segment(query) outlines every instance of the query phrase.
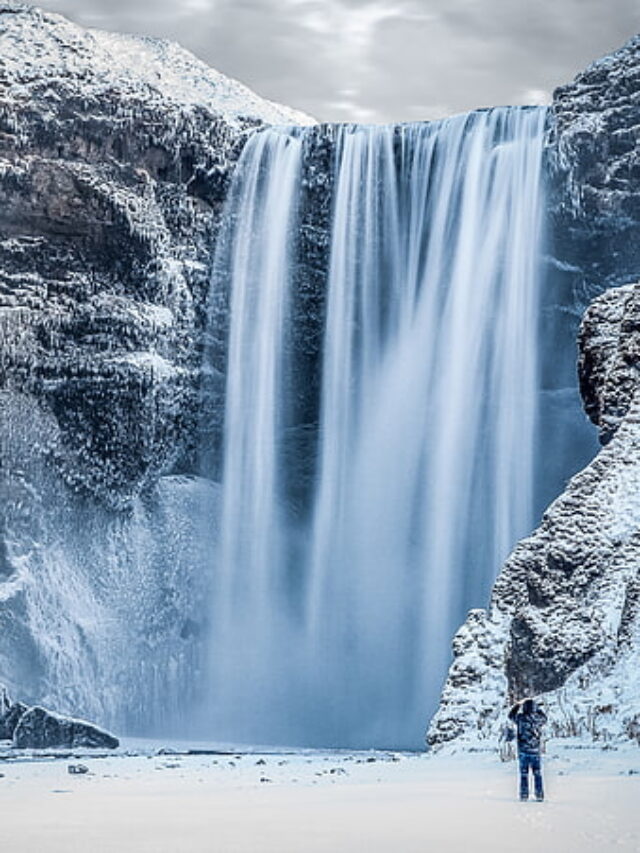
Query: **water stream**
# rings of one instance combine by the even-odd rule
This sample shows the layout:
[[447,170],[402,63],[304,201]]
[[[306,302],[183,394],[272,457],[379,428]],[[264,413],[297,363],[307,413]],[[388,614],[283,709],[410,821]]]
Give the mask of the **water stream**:
[[[245,147],[233,180],[215,266],[212,289],[231,288],[223,459],[222,516],[214,586],[210,723],[217,739],[308,745],[419,746],[449,661],[451,637],[469,607],[485,605],[493,577],[514,543],[533,527],[534,458],[540,387],[538,355],[542,238],[544,109],[501,108],[458,116],[437,123],[375,127],[345,125],[323,133],[314,128],[273,128],[256,133]],[[308,150],[328,139],[331,148],[330,221],[323,274],[325,285],[316,322],[321,343],[316,361],[299,368],[301,216],[309,194]]]

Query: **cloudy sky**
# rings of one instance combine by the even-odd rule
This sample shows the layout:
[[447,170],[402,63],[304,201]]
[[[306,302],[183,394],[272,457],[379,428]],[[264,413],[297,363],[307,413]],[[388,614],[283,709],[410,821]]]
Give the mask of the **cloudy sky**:
[[429,119],[479,106],[545,102],[554,87],[568,81],[590,61],[617,47],[640,30],[640,0],[39,0],[38,5],[59,12],[84,25],[175,39],[221,72],[241,80],[263,96],[306,111],[321,120],[372,122]]

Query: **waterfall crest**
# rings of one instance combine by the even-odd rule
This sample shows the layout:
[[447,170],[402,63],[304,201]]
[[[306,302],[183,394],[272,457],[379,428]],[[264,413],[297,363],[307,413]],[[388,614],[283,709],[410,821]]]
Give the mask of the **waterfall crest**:
[[[315,365],[296,368],[301,213],[308,184],[305,174],[306,151],[318,141],[317,129],[273,128],[256,133],[245,147],[231,189],[212,285],[214,292],[229,282],[231,307],[227,366],[221,537],[217,556],[212,641],[211,729],[219,739],[288,744],[409,746],[419,744],[447,667],[450,639],[469,606],[482,606],[499,565],[515,542],[533,526],[533,458],[539,389],[537,344],[539,320],[543,185],[541,164],[546,110],[502,107],[433,123],[382,127],[344,126],[332,130],[331,221],[322,309],[317,321],[322,342]],[[301,397],[316,394],[313,423],[298,417]],[[301,500],[294,484],[308,481]],[[302,430],[312,441],[296,440]]]

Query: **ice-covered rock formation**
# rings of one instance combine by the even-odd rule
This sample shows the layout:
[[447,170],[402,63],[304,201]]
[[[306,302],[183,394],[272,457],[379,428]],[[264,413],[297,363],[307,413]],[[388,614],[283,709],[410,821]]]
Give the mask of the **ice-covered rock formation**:
[[125,696],[129,728],[149,724],[154,707],[171,719],[189,702],[187,685],[198,684],[198,644],[206,598],[205,549],[199,526],[212,523],[216,486],[199,478],[196,453],[203,326],[215,231],[229,175],[248,133],[263,123],[309,123],[308,117],[263,100],[173,44],[82,29],[61,17],[19,3],[1,2],[0,7],[0,461],[0,675],[28,699],[112,723],[122,721]]
[[542,695],[549,712],[551,734],[559,736],[580,735],[597,740],[639,736],[640,715],[640,443],[640,284],[612,289],[596,299],[585,314],[580,335],[580,378],[587,411],[608,442],[592,463],[570,481],[565,492],[548,509],[539,528],[515,548],[496,582],[489,611],[473,611],[454,639],[454,658],[439,707],[428,732],[428,743],[436,747],[450,741],[469,742],[486,739],[495,744],[508,702],[531,694]]
[[261,122],[296,122],[305,118],[263,100],[199,62],[175,44],[81,29],[62,18],[23,5],[0,4],[0,304],[3,328],[3,387],[27,394],[53,416],[61,433],[56,465],[71,488],[84,490],[110,506],[123,507],[165,472],[192,468],[197,381],[203,309],[211,264],[212,237],[230,169],[248,132]]
[[[489,609],[472,611],[453,641],[454,659],[426,739],[432,746],[488,740],[494,744],[508,701],[529,693],[543,694],[550,713],[550,731],[562,735],[580,734],[597,739],[638,736],[640,729],[640,616],[640,398],[638,380],[640,361],[640,285],[619,286],[640,276],[640,35],[616,52],[597,61],[554,94],[547,155],[552,174],[551,217],[559,294],[567,316],[559,335],[573,334],[581,307],[600,294],[585,313],[579,329],[579,377],[584,406],[605,446],[592,463],[570,481],[565,492],[548,508],[537,531],[518,545],[498,575]],[[545,368],[553,376],[553,363]]]
[[119,746],[119,740],[108,732],[86,721],[63,716],[49,711],[38,706],[27,709],[19,719],[13,734],[13,747],[20,749],[74,748],[80,747],[114,749]]
[[571,83],[557,89],[554,94],[549,154],[557,176],[554,208],[557,251],[565,266],[577,274],[577,285],[593,296],[604,288],[634,280],[639,274],[638,246],[640,242],[640,52],[640,36],[636,36],[619,50],[594,62]]
[[61,715],[38,706],[29,707],[23,703],[10,701],[5,687],[0,684],[0,740],[11,740],[13,748],[20,749],[72,748],[82,747],[116,749],[119,745],[119,740],[113,735],[89,722]]

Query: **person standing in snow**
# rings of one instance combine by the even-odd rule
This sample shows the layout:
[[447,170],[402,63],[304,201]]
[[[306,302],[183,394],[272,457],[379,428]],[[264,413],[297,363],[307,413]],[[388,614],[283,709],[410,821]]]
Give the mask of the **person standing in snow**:
[[525,801],[529,799],[529,771],[533,772],[536,799],[541,802],[544,798],[543,783],[541,769],[541,738],[542,728],[548,718],[540,706],[530,697],[515,704],[509,712],[509,720],[515,725],[517,741],[520,777],[520,800]]

